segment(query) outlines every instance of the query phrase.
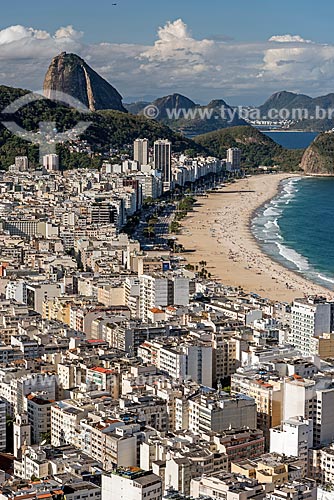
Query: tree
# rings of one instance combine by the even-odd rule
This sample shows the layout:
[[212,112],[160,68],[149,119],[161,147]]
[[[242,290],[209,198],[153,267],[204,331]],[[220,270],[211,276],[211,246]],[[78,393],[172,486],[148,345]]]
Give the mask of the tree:
[[52,443],[51,442],[51,431],[49,431],[47,432],[41,433],[41,440],[42,442],[45,441],[47,445],[48,444]]

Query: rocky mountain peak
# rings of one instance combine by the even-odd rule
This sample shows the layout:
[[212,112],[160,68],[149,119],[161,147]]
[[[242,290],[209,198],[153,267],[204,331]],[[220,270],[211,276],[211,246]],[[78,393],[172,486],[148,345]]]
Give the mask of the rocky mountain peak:
[[122,97],[116,89],[90,67],[82,58],[75,54],[63,52],[53,58],[46,74],[43,86],[45,96],[50,98],[50,91],[61,91],[77,99],[92,111],[112,109],[120,111],[127,112],[122,103]]

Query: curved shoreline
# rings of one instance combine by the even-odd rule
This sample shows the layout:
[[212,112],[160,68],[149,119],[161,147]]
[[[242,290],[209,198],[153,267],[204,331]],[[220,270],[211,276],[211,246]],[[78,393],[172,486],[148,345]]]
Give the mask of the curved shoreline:
[[296,270],[292,269],[287,265],[284,265],[284,263],[287,259],[282,259],[282,261],[269,253],[266,252],[261,243],[254,232],[252,226],[257,217],[262,213],[265,206],[270,207],[271,202],[280,197],[284,192],[283,181],[291,179],[300,179],[306,177],[299,174],[291,174],[291,175],[281,179],[278,183],[276,192],[273,197],[263,203],[259,206],[253,210],[248,222],[249,232],[251,237],[254,241],[258,248],[259,252],[260,252],[274,262],[288,271],[294,274],[296,278],[302,278],[307,282],[311,284],[319,287],[323,289],[323,294],[327,294],[330,293],[330,289],[327,288],[318,283],[311,280],[304,274]]
[[270,299],[289,302],[306,294],[321,294],[329,297],[333,294],[329,290],[306,279],[303,275],[289,269],[266,254],[252,232],[251,225],[254,214],[278,194],[282,180],[301,176],[292,174],[279,174],[271,175],[265,174],[239,180],[211,194],[205,199],[200,198],[194,209],[182,223],[182,232],[178,237],[178,241],[187,249],[194,249],[194,253],[188,254],[187,259],[189,263],[195,264],[204,259],[207,263],[207,269],[213,277],[225,284],[237,287],[241,286],[247,292],[253,292]]

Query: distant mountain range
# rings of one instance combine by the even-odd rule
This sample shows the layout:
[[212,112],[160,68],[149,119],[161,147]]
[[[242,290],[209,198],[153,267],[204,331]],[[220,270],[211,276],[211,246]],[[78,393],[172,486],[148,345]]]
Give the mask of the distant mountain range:
[[[157,99],[152,102],[138,102],[124,105],[129,112],[135,114],[144,114],[146,106],[155,106],[159,112],[156,120],[165,123],[173,129],[189,136],[197,135],[237,125],[247,125],[248,123],[238,115],[238,109],[228,104],[223,100],[215,100],[206,105],[199,105],[187,97],[180,94],[174,94]],[[283,118],[291,118],[295,123],[291,125],[291,129],[298,129],[320,131],[328,130],[334,127],[334,93],[323,96],[313,98],[306,95],[285,91],[280,91],[271,96],[261,105],[256,108],[260,120],[270,120],[270,114],[272,110]],[[185,118],[182,114],[181,109],[190,110],[197,110],[194,118]],[[167,110],[175,110],[175,115],[179,114],[179,118],[172,118],[168,115]],[[321,117],[317,116],[318,110],[324,110],[325,115]],[[215,109],[211,115],[205,115],[207,109]],[[224,108],[224,117],[220,111]]]
[[[155,118],[158,122],[166,124],[173,130],[187,136],[192,136],[230,126],[246,125],[246,122],[238,117],[233,109],[223,100],[212,101],[206,106],[201,106],[181,94],[173,94],[159,98],[151,103],[145,102],[139,102],[123,106],[121,94],[108,82],[99,75],[81,58],[75,54],[63,52],[52,59],[46,74],[43,87],[45,96],[50,97],[52,91],[60,91],[77,99],[92,111],[107,110],[115,110],[145,116],[145,109],[149,106],[153,106],[157,113],[149,116]],[[174,113],[172,117],[169,112]]]
[[[282,91],[273,94],[265,103],[258,108],[263,119],[267,119],[271,109],[281,112],[281,116],[284,116],[286,110],[288,116],[295,120],[296,122],[293,128],[318,131],[324,131],[334,127],[334,93],[329,94],[313,98],[303,94],[297,94],[292,92]],[[318,116],[322,109],[325,114],[323,117]],[[331,110],[333,110],[331,115]]]
[[245,121],[239,117],[235,110],[223,100],[214,100],[206,105],[199,105],[187,97],[180,94],[174,93],[157,99],[150,103],[146,102],[140,102],[129,104],[123,104],[129,112],[140,115],[145,114],[145,109],[154,107],[157,111],[155,119],[160,122],[164,123],[174,130],[180,132],[189,137],[205,133],[223,128],[241,125],[248,125]]
[[[52,60],[45,77],[44,90],[46,97],[54,90],[64,92],[79,100],[93,112],[88,116],[92,124],[83,137],[100,156],[90,156],[84,153],[69,153],[68,148],[62,146],[60,151],[63,156],[62,164],[68,168],[87,166],[97,166],[110,147],[121,149],[138,137],[146,137],[152,142],[159,138],[166,138],[172,141],[174,151],[215,155],[219,157],[225,157],[227,148],[237,146],[242,150],[242,161],[244,166],[255,167],[262,165],[278,165],[282,168],[296,170],[301,166],[307,172],[334,173],[334,134],[322,134],[305,150],[288,150],[280,146],[239,117],[236,108],[229,105],[222,99],[211,101],[207,106],[199,105],[187,97],[177,93],[162,97],[151,102],[140,102],[129,104],[123,104],[121,94],[108,82],[99,75],[81,58],[75,54],[61,53]],[[317,109],[334,109],[334,94],[313,98],[306,95],[284,91],[273,94],[263,105],[258,107],[261,117],[266,117],[270,109],[285,110],[292,114],[294,110],[301,109],[308,113],[307,119],[296,122],[295,127],[307,130],[326,130],[334,128],[334,120],[328,118],[323,120],[312,118]],[[26,130],[38,130],[39,121],[56,121],[59,131],[67,130],[84,117],[77,110],[49,100],[44,100],[25,106],[17,113],[16,120]],[[38,163],[38,151],[36,147],[13,135],[0,124],[0,167],[6,167],[13,163],[15,155],[28,154],[31,164]],[[0,86],[0,110],[29,91]],[[155,119],[147,119],[147,106],[156,114]]]
[[[248,124],[238,114],[238,109],[230,105],[223,99],[214,100],[206,105],[200,105],[184,95],[176,93],[158,98],[151,102],[146,101],[123,104],[121,95],[118,90],[92,69],[82,58],[75,54],[63,52],[52,60],[46,74],[43,87],[45,95],[49,97],[52,90],[59,90],[76,98],[92,111],[107,110],[113,110],[131,113],[137,115],[145,115],[167,125],[173,130],[189,137],[225,128]],[[268,100],[257,108],[259,118],[265,120],[270,119],[270,110],[274,110],[283,118],[291,118],[294,122],[290,128],[307,130],[324,131],[334,127],[334,113],[326,112],[334,109],[334,93],[314,98],[306,95],[285,91],[280,91],[270,96]],[[317,110],[323,110],[324,116],[317,116]],[[153,110],[153,115],[147,115],[146,110],[148,109]]]

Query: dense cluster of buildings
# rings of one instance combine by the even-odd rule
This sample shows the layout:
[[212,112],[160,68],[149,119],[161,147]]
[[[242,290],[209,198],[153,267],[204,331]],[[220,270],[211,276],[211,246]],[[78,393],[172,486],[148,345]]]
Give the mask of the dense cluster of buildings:
[[125,158],[119,163],[105,163],[101,171],[90,170],[62,171],[57,155],[45,156],[42,170],[30,171],[27,157],[18,157],[9,171],[0,173],[0,470],[0,500],[40,499],[93,500],[150,500],[199,498],[235,500],[312,500],[329,498],[334,480],[334,304],[320,297],[305,297],[290,304],[272,302],[202,277],[166,245],[145,246],[121,231],[130,217],[141,209],[145,198],[157,199],[162,193],[223,170],[236,171],[240,168],[240,150],[229,150],[226,162],[212,158],[192,158],[172,154],[170,141],[155,141],[152,151],[146,139],[138,139],[134,145],[134,159]]

